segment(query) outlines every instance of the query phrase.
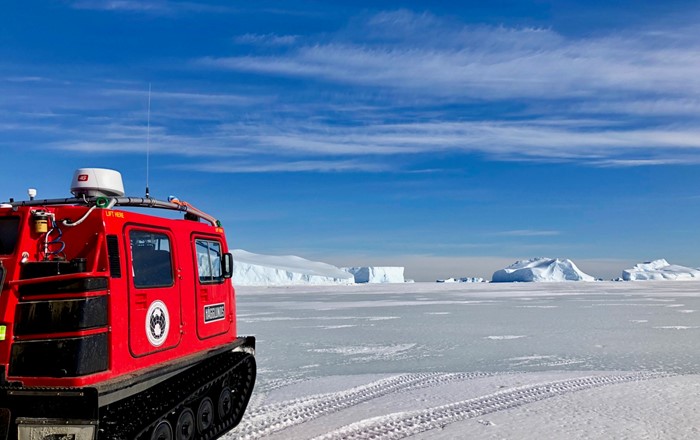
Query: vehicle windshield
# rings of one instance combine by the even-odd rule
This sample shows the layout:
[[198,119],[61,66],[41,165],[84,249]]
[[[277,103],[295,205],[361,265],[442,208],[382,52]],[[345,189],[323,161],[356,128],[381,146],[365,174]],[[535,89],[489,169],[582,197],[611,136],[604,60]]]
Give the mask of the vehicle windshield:
[[19,232],[19,217],[4,217],[0,219],[0,255],[8,255],[14,252],[18,240]]

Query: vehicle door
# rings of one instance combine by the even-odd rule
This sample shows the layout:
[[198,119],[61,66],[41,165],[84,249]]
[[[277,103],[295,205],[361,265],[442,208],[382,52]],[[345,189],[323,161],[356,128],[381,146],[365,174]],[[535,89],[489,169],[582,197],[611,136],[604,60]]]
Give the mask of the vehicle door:
[[195,235],[192,239],[192,246],[194,247],[196,280],[197,333],[200,340],[228,332],[233,317],[232,286],[230,280],[223,277],[222,266],[223,247],[220,237],[214,237]]
[[126,249],[130,249],[129,256],[130,271],[129,280],[129,345],[132,355],[139,356],[168,349],[177,346],[180,340],[181,311],[179,281],[175,274],[175,248],[172,234],[167,230],[135,225],[130,225],[125,228]]

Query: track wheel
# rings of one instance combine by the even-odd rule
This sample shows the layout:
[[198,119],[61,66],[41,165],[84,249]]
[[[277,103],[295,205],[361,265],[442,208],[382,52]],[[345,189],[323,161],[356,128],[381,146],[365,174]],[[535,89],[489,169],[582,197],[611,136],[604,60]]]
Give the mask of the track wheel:
[[197,412],[197,431],[201,434],[205,432],[212,426],[214,414],[213,409],[213,405],[212,401],[209,397],[205,397],[200,403]]
[[219,420],[222,421],[231,414],[232,410],[232,395],[231,391],[229,387],[224,387],[221,391],[219,395],[218,402],[218,412]]
[[171,424],[167,421],[161,421],[154,429],[151,436],[151,440],[173,440],[173,434]]
[[195,435],[195,417],[193,411],[188,408],[184,408],[180,414],[177,421],[175,431],[175,440],[193,440]]

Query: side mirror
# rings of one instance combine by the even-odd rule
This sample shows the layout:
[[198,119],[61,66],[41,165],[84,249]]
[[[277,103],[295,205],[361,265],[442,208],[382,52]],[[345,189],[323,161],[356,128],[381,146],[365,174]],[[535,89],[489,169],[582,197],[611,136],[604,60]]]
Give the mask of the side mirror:
[[222,274],[225,279],[231,278],[233,274],[233,257],[231,253],[224,253],[222,261]]

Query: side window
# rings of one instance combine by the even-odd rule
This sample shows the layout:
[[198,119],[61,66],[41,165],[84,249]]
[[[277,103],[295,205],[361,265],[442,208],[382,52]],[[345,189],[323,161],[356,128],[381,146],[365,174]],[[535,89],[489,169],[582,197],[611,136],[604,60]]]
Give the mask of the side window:
[[1,292],[4,286],[5,270],[4,265],[3,267],[1,260],[0,262],[0,292]]
[[219,242],[207,240],[197,239],[195,242],[199,279],[201,283],[219,283],[223,282],[223,277],[221,269],[221,246]]
[[19,234],[19,217],[4,217],[0,219],[0,255],[8,255],[13,253],[17,243]]
[[132,270],[135,286],[139,288],[158,287],[169,286],[173,284],[173,275],[170,240],[165,234],[147,231],[142,231],[132,230],[129,234],[132,256],[133,265]]

